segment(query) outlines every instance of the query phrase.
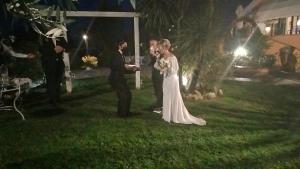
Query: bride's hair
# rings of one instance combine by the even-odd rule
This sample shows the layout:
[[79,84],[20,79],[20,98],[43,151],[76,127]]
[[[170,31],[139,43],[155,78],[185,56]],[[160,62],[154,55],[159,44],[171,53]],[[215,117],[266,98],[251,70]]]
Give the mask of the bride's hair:
[[169,40],[167,39],[163,39],[159,41],[160,46],[161,45],[168,50],[171,48],[171,44]]

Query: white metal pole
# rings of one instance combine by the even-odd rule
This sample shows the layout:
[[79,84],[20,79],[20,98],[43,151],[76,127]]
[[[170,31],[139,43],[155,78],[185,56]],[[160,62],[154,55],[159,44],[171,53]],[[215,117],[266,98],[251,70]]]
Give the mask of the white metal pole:
[[[66,84],[66,89],[68,94],[71,94],[72,92],[72,87],[71,74],[70,61],[69,57],[69,53],[65,52],[63,54],[63,61],[65,65],[65,72],[64,72],[66,80],[65,82]],[[64,25],[67,29],[67,26],[65,22],[65,18],[66,19],[65,17],[64,19],[63,12],[60,12],[60,21],[62,25]],[[68,41],[67,32],[65,32],[64,37],[66,41]]]
[[[139,17],[134,17],[134,35],[135,51],[135,62],[136,66],[140,67],[140,47],[139,42],[140,44],[139,39]],[[137,71],[136,74],[136,89],[140,89],[141,88],[141,84],[140,71]]]

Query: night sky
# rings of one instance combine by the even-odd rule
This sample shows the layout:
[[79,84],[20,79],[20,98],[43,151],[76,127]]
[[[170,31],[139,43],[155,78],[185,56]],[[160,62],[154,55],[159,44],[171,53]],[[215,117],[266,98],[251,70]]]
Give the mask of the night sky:
[[[131,11],[135,10],[131,7],[130,0],[125,0],[121,3],[123,4],[118,5],[118,0],[78,0],[78,3],[76,3],[76,6],[78,10],[87,11]],[[238,4],[243,4],[241,5],[245,6],[251,2],[251,0],[224,0],[228,2],[226,7],[225,5],[226,11],[224,15],[228,22],[232,21],[234,18],[234,12],[237,7]],[[24,23],[24,22],[20,21],[14,22],[15,26],[14,28],[16,32],[22,31]],[[81,19],[76,19],[82,24],[81,27],[85,27],[89,25],[90,19],[86,18],[79,18]],[[129,31],[131,24],[132,26],[132,21],[128,18],[123,25],[124,27],[124,31]],[[4,21],[2,17],[0,19],[1,27],[8,27],[11,25],[10,24]],[[47,0],[48,4],[52,4],[57,0]],[[0,15],[3,16],[3,13]]]
[[[68,24],[69,33],[69,37],[74,44],[74,46],[79,44],[77,43],[82,40],[82,34],[86,32],[90,24],[91,26],[91,35],[97,33],[101,29],[107,29],[111,31],[105,35],[112,36],[120,36],[123,32],[123,34],[127,35],[123,37],[132,37],[133,25],[133,20],[129,18],[130,19],[115,20],[111,18],[101,19],[97,19],[96,21],[100,21],[100,24],[97,22],[94,23],[92,18],[76,18],[72,24]],[[131,5],[130,0],[125,0],[120,4],[118,4],[118,0],[78,0],[78,3],[76,3],[76,6],[79,11],[127,11],[129,12],[134,10]],[[251,0],[223,0],[228,2],[225,7],[224,5],[225,10],[224,14],[224,18],[229,24],[233,20],[235,16],[234,14],[235,10],[240,3],[245,6],[251,2]],[[20,38],[26,39],[26,34],[24,31],[30,27],[28,25],[26,29],[24,29],[24,25],[26,25],[26,21],[19,20],[15,20],[14,25],[14,31],[9,33],[14,33],[18,32]],[[100,41],[94,41],[100,37],[95,38],[93,42],[93,38],[91,36],[90,41],[90,47],[92,51],[93,48],[97,49],[102,45]],[[4,22],[2,17],[2,22],[0,19],[1,27],[10,27],[10,23]],[[56,0],[47,0],[48,3],[52,3]],[[32,34],[36,34],[31,32],[28,37],[32,38]],[[121,33],[119,34],[115,34],[114,31]],[[102,43],[106,43],[107,41],[102,42]]]
[[[89,11],[96,11],[94,10],[103,11],[133,11],[133,9],[130,3],[130,0],[124,0],[122,4],[120,5],[118,5],[118,0],[78,0],[78,2],[76,5],[78,9],[84,11],[84,10]],[[238,4],[243,4],[241,5],[245,6],[251,2],[251,0],[224,0],[228,2],[226,7],[225,5],[225,7],[227,11],[232,11],[224,14],[227,15],[226,18],[230,19],[235,16],[232,16],[232,12],[233,10],[234,12]],[[1,17],[0,23],[1,21],[1,26],[6,25],[6,23],[3,23],[3,17]],[[48,0],[46,1],[50,4],[55,3],[53,2],[57,0]],[[3,16],[3,13],[1,13],[1,16]],[[1,3],[3,3],[2,0]]]

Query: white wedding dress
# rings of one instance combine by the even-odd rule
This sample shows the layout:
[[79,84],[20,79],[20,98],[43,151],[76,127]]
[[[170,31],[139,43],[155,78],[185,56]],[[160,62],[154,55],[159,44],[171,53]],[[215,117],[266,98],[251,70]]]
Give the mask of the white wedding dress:
[[[178,75],[177,75],[179,67],[178,64],[176,57],[173,55],[169,57],[168,56],[167,60],[169,64],[168,68],[162,71],[164,75],[163,86],[163,117],[162,117],[165,121],[170,122],[186,124],[193,124],[202,125],[200,126],[206,125],[206,121],[204,119],[195,117],[190,114],[186,108],[183,101],[180,91]],[[159,69],[158,63],[156,63],[154,67]]]

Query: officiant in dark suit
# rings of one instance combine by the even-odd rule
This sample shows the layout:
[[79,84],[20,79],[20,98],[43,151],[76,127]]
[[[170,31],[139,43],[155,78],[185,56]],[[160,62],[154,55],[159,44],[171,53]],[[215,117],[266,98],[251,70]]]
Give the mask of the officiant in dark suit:
[[127,47],[127,42],[122,40],[117,43],[117,48],[113,55],[110,66],[111,70],[109,77],[109,82],[113,89],[116,91],[118,99],[118,108],[117,112],[120,117],[127,117],[131,115],[130,110],[132,95],[126,79],[124,74],[133,73],[140,70],[139,69],[139,68],[134,65],[130,65],[125,63],[124,53],[124,49],[128,48]]
[[43,41],[42,45],[40,47],[40,51],[42,55],[42,62],[46,78],[47,91],[50,103],[51,104],[52,104],[54,108],[58,108],[59,106],[58,105],[60,101],[61,85],[63,78],[64,70],[63,53],[66,49],[67,48],[67,44],[66,40],[62,37],[57,37],[54,42],[52,38],[44,38]]

